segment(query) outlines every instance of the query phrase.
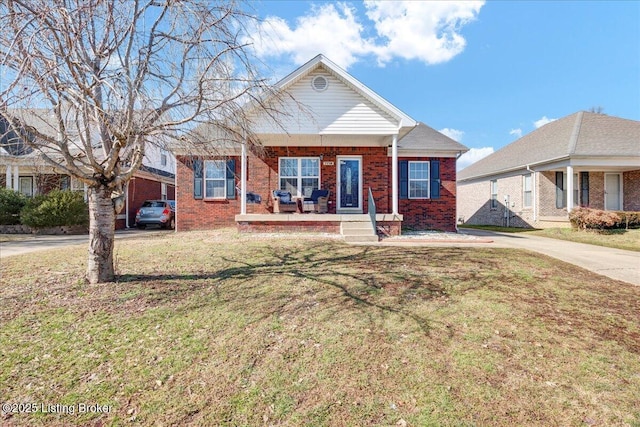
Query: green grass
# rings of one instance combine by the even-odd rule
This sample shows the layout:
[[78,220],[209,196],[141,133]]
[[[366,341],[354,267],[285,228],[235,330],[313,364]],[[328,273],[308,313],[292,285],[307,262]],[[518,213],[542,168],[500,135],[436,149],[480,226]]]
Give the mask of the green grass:
[[395,425],[403,420],[409,425],[636,425],[640,423],[640,287],[609,280],[547,257],[523,251],[479,248],[413,248],[348,246],[339,241],[299,236],[269,238],[226,231],[187,233],[116,241],[118,282],[91,286],[82,281],[86,248],[80,247],[2,259],[0,286],[0,388],[3,402],[77,405],[81,402],[111,406],[109,414],[2,414],[1,425],[173,425],[286,426]]
[[463,228],[493,231],[507,233],[527,233],[533,235],[581,243],[634,251],[640,251],[640,229],[618,230],[611,230],[603,232],[577,230],[572,228],[527,229],[523,228],[491,226],[479,225],[469,225],[465,224],[458,227]]
[[606,232],[582,231],[566,228],[553,228],[549,229],[532,231],[532,234],[540,236],[576,242],[634,251],[640,251],[640,229],[618,230],[613,230]]

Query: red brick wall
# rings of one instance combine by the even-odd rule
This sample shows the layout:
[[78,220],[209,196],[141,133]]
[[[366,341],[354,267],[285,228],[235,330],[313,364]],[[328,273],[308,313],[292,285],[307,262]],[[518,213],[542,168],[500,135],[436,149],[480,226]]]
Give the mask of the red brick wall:
[[[441,182],[440,195],[440,199],[399,199],[399,213],[403,215],[403,226],[419,229],[430,229],[446,231],[456,231],[456,158],[401,158],[399,160],[421,161],[440,160],[440,176]],[[389,189],[389,205],[391,205],[391,193]],[[391,182],[391,172],[389,172],[389,182]],[[391,161],[389,158],[389,166]]]
[[[176,228],[180,231],[214,228],[228,226],[235,226],[235,215],[240,212],[240,201],[236,194],[236,199],[212,200],[196,200],[193,196],[193,172],[190,157],[176,156],[176,167],[177,187],[175,191],[177,203]],[[235,156],[235,173],[238,178],[235,182],[239,183],[240,167],[240,159]]]
[[623,195],[624,211],[640,211],[640,170],[636,170],[623,173]]
[[[247,191],[255,193],[262,197],[261,205],[247,204],[247,213],[272,213],[271,192],[278,187],[278,158],[283,157],[317,157],[322,155],[320,180],[321,188],[330,190],[329,205],[329,213],[336,213],[337,175],[337,156],[347,155],[362,156],[363,182],[363,212],[367,213],[368,199],[368,190],[370,186],[376,200],[377,213],[391,213],[391,159],[387,156],[387,147],[266,147],[259,153],[248,153]],[[194,200],[193,195],[193,172],[188,157],[177,157],[177,177],[178,187],[176,191],[178,203],[177,228],[182,231],[197,229],[205,229],[235,225],[235,215],[240,213],[240,202],[238,193],[234,199],[220,200]],[[440,162],[442,186],[440,200],[403,200],[400,204],[400,213],[404,215],[405,224],[418,228],[432,228],[444,230],[455,230],[456,219],[455,184],[455,159],[441,158]],[[236,183],[239,187],[240,167],[240,158],[234,157],[236,161]],[[323,162],[333,162],[327,166]]]

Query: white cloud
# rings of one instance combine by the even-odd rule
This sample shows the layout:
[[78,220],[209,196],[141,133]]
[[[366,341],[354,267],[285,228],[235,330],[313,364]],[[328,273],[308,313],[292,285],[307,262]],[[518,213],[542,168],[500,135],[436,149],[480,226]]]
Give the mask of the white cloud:
[[[460,33],[461,27],[475,19],[484,3],[479,1],[465,2],[425,2],[403,1],[386,2],[366,1],[366,17],[357,16],[359,10],[347,3],[325,3],[313,6],[308,14],[297,18],[291,26],[282,17],[268,16],[255,28],[251,29],[253,45],[258,56],[265,58],[290,57],[298,66],[321,52],[345,69],[365,56],[373,55],[381,66],[395,58],[421,61],[428,64],[446,62],[463,51],[466,41]],[[373,34],[373,38],[366,35]]]
[[460,157],[457,161],[457,170],[461,170],[470,165],[493,153],[495,148],[491,147],[483,147],[481,148],[472,148],[467,152]]
[[485,2],[470,2],[386,1],[365,1],[366,13],[369,18],[374,24],[377,33],[383,44],[376,44],[373,49],[381,66],[395,57],[407,59],[416,59],[429,64],[435,64],[448,61],[463,51],[466,41],[460,33],[461,27],[474,20]]
[[522,136],[522,129],[518,128],[508,131],[510,135],[514,135],[517,138],[521,138]]
[[541,127],[547,124],[556,120],[558,119],[554,118],[549,118],[546,116],[544,116],[538,120],[533,122],[534,125],[536,129]]
[[458,142],[461,142],[464,135],[464,131],[448,128],[444,128],[439,130],[439,132]]

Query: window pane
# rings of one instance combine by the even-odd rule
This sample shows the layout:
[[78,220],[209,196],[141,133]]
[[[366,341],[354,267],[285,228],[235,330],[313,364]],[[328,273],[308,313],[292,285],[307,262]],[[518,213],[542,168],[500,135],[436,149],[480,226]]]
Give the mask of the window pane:
[[531,184],[532,182],[531,175],[525,175],[524,178],[524,191],[531,191]]
[[428,198],[428,181],[410,181],[409,186],[409,198]]
[[314,177],[319,176],[319,159],[306,159],[302,158],[301,161],[301,176]]
[[524,205],[525,207],[529,207],[532,206],[532,194],[530,191],[526,191],[525,193],[524,191]]
[[219,161],[205,161],[205,179],[225,179],[226,176],[225,171],[226,167],[225,166],[225,162]]
[[205,180],[206,184],[205,193],[205,197],[210,198],[225,198],[225,180]]
[[293,177],[298,176],[298,159],[294,159],[280,158],[280,176]]
[[409,162],[409,178],[412,179],[425,179],[425,180],[429,178],[428,167],[428,162]]
[[302,181],[302,193],[304,197],[309,197],[311,196],[311,192],[316,189],[319,189],[319,180],[316,178],[303,178]]
[[280,190],[288,191],[293,195],[291,196],[296,196],[297,194],[297,178],[281,178],[280,181]]

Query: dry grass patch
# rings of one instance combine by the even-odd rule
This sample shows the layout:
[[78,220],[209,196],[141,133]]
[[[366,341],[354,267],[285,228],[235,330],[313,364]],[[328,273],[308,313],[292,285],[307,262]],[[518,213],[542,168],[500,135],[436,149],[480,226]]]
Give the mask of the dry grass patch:
[[117,241],[118,283],[87,285],[83,280],[84,247],[3,259],[1,285],[0,386],[3,401],[75,405],[82,402],[112,406],[109,414],[3,414],[2,425],[280,425],[284,426],[391,425],[404,421],[409,425],[640,425],[640,288],[598,276],[553,259],[523,251],[488,249],[360,247],[316,238],[259,238],[227,232],[190,233]]

